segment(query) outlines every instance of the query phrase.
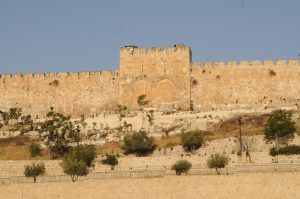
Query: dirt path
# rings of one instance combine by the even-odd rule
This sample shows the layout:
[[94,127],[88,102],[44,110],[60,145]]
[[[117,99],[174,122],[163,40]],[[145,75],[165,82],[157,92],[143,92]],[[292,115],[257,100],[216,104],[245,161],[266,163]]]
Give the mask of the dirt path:
[[300,173],[247,173],[235,175],[207,176],[171,176],[163,178],[127,179],[97,180],[82,181],[74,183],[70,182],[56,183],[20,184],[15,184],[7,186],[0,186],[0,198],[3,199],[90,199],[179,199],[196,199],[205,198],[209,199],[218,198],[223,199],[233,198],[244,199],[248,198],[263,199],[281,199],[300,198]]

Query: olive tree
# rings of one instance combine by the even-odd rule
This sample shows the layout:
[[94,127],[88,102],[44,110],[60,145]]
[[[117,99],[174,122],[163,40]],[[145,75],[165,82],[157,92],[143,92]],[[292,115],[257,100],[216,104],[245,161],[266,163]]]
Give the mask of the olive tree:
[[144,156],[154,151],[156,147],[156,144],[153,142],[155,141],[153,137],[149,137],[146,132],[142,131],[138,131],[140,132],[134,132],[130,134],[127,134],[124,138],[122,149],[125,150],[125,154],[134,154],[137,156]]
[[195,150],[199,149],[204,143],[204,141],[203,137],[199,131],[189,131],[185,133],[182,133],[181,136],[181,144],[184,150],[190,152],[195,153]]
[[96,147],[93,145],[79,145],[74,148],[73,148],[71,153],[69,155],[70,158],[74,160],[81,161],[83,161],[87,166],[88,167],[92,167],[93,165],[93,163],[96,157]]
[[211,168],[215,169],[218,175],[220,174],[219,168],[224,168],[229,162],[230,158],[224,155],[217,153],[216,154],[212,154],[208,160],[207,159],[207,164],[209,168]]
[[36,182],[37,175],[38,176],[40,176],[45,174],[45,169],[46,171],[44,163],[32,163],[31,165],[27,165],[25,166],[24,175],[27,177],[32,177],[34,181],[35,184]]
[[292,139],[294,138],[294,134],[296,130],[295,126],[295,122],[292,121],[292,112],[285,110],[283,110],[279,109],[272,112],[265,126],[264,130],[264,134],[266,141],[275,140],[276,146],[277,147],[279,143],[286,143],[288,139]]
[[177,175],[181,175],[182,173],[186,173],[191,169],[192,165],[191,163],[185,160],[180,160],[178,161],[174,164],[172,165],[171,169],[174,170],[175,170],[176,174]]
[[103,164],[109,165],[111,166],[111,170],[114,170],[114,168],[117,164],[118,166],[118,159],[116,155],[112,154],[107,154],[105,159],[104,159],[100,162]]
[[68,157],[69,158],[65,158],[61,164],[62,168],[63,168],[63,172],[71,177],[72,182],[75,182],[79,176],[84,176],[88,174],[88,167],[84,161],[75,159]]
[[56,112],[54,112],[52,108],[50,112],[48,112],[46,121],[45,121],[39,125],[38,130],[39,133],[45,144],[48,148],[50,158],[54,158],[59,157],[66,153],[68,150],[68,143],[72,142],[76,142],[79,143],[80,139],[80,131],[81,129],[80,122],[75,122],[71,121],[71,117],[70,116],[66,116],[60,113]]

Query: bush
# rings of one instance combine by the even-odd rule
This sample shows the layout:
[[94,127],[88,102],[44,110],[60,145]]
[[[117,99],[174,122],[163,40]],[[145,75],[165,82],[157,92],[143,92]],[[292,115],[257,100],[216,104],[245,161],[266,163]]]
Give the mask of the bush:
[[172,165],[171,169],[174,170],[175,170],[176,174],[177,175],[181,175],[181,173],[186,173],[191,169],[192,165],[191,163],[185,160],[180,160],[178,161],[174,164]]
[[124,139],[124,143],[122,147],[123,150],[125,150],[125,154],[134,154],[138,156],[143,156],[147,155],[155,150],[156,146],[154,142],[154,138],[153,137],[149,137],[146,132],[142,131],[138,132],[134,132],[131,134],[126,135]]
[[106,164],[111,166],[111,170],[114,170],[114,167],[118,164],[118,160],[116,155],[112,154],[107,154],[106,157],[107,158],[101,161],[102,164]]
[[27,177],[32,177],[34,179],[34,183],[36,183],[36,177],[39,176],[44,175],[45,173],[45,169],[46,171],[44,163],[37,163],[39,164],[32,163],[31,165],[27,165],[25,166],[24,175]]
[[77,159],[73,159],[69,157],[64,159],[61,165],[63,169],[63,172],[71,177],[73,183],[74,182],[77,180],[78,176],[84,176],[88,174],[88,167],[85,162],[76,160]]
[[72,152],[71,154],[71,158],[76,160],[85,162],[85,164],[89,167],[93,166],[93,162],[96,157],[96,149],[94,145],[80,145],[76,147],[75,147]]
[[51,159],[54,159],[62,157],[69,152],[70,147],[69,147],[66,145],[58,141],[59,142],[56,142],[54,146],[48,147],[48,149],[50,152]]
[[39,144],[37,143],[31,143],[29,146],[30,155],[31,157],[40,156],[41,154],[42,149],[41,148]]
[[284,140],[294,138],[294,132],[296,131],[295,124],[292,120],[292,113],[289,111],[278,109],[280,110],[277,110],[273,111],[268,120],[266,125],[265,126],[264,131],[265,139],[269,141],[274,140],[278,141],[278,139]]
[[190,132],[183,133],[181,136],[181,143],[184,150],[189,152],[193,152],[198,149],[202,146],[204,142],[203,137],[200,133],[199,131],[188,131]]
[[229,162],[230,158],[218,153],[211,155],[209,159],[207,160],[207,164],[209,168],[214,168],[219,176],[220,173],[218,169],[220,168],[224,168]]
[[277,148],[275,147],[271,147],[273,148],[270,148],[269,154],[272,156],[277,156],[278,154]]
[[288,145],[290,146],[281,147],[277,149],[276,147],[272,147],[269,152],[271,156],[284,155],[299,155],[300,153],[300,146],[294,145]]

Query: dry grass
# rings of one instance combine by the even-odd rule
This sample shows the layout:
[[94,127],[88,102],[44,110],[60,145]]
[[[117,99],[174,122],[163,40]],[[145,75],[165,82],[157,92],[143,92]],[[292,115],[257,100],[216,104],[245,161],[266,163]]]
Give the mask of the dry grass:
[[121,147],[123,145],[119,142],[109,142],[107,143],[106,143],[102,145],[98,145],[96,146],[97,154],[102,155],[113,153],[115,154],[119,154],[123,153],[123,151]]
[[[7,139],[0,139],[0,160],[25,160],[44,159],[48,159],[47,150],[42,150],[42,155],[34,158],[30,157],[30,154],[28,148],[31,141],[27,138],[9,138]],[[226,128],[220,129],[215,133],[204,133],[204,140],[208,141],[212,140],[225,138],[232,137],[236,137],[239,135],[239,131],[236,127],[236,123],[235,125],[232,121],[232,126],[229,122],[226,124]],[[102,145],[96,145],[97,150],[97,154],[102,155],[109,153],[121,154],[124,152],[121,147],[123,143],[119,142],[109,142]],[[157,149],[162,148],[167,148],[175,146],[180,144],[180,135],[173,135],[171,136],[155,140],[155,144],[157,145]],[[242,128],[242,135],[263,135],[264,126],[255,125],[251,126],[247,126]],[[300,122],[296,123],[297,134],[300,135]]]
[[[225,132],[220,132],[212,134],[206,135],[204,136],[205,140],[212,140],[226,138],[230,137],[234,137],[239,136],[239,130],[231,130],[233,131]],[[263,135],[264,133],[264,127],[257,127],[253,128],[242,128],[242,135],[252,136],[257,135]]]
[[48,158],[46,149],[45,151],[44,149],[41,156],[33,157],[30,156],[29,148],[30,142],[28,138],[24,137],[24,138],[17,137],[15,138],[0,139],[0,160],[29,160],[46,159]]
[[174,146],[179,145],[180,145],[180,136],[178,135],[174,135],[172,136],[171,136],[159,139],[156,139],[155,143],[157,146],[157,148],[165,148]]
[[296,132],[299,136],[300,134],[300,123],[296,123]]

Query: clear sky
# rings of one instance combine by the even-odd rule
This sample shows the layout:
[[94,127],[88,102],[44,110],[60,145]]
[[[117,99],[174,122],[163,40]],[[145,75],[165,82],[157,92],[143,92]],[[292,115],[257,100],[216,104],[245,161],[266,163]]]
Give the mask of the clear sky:
[[84,71],[93,70],[116,69],[119,65],[119,48],[124,45],[133,44],[142,47],[158,46],[162,47],[180,43],[191,45],[193,53],[193,61],[205,61],[252,60],[257,59],[261,60],[268,59],[275,60],[283,58],[292,59],[298,59],[300,51],[300,0],[294,0],[105,0],[0,0],[0,73],[33,72]]

